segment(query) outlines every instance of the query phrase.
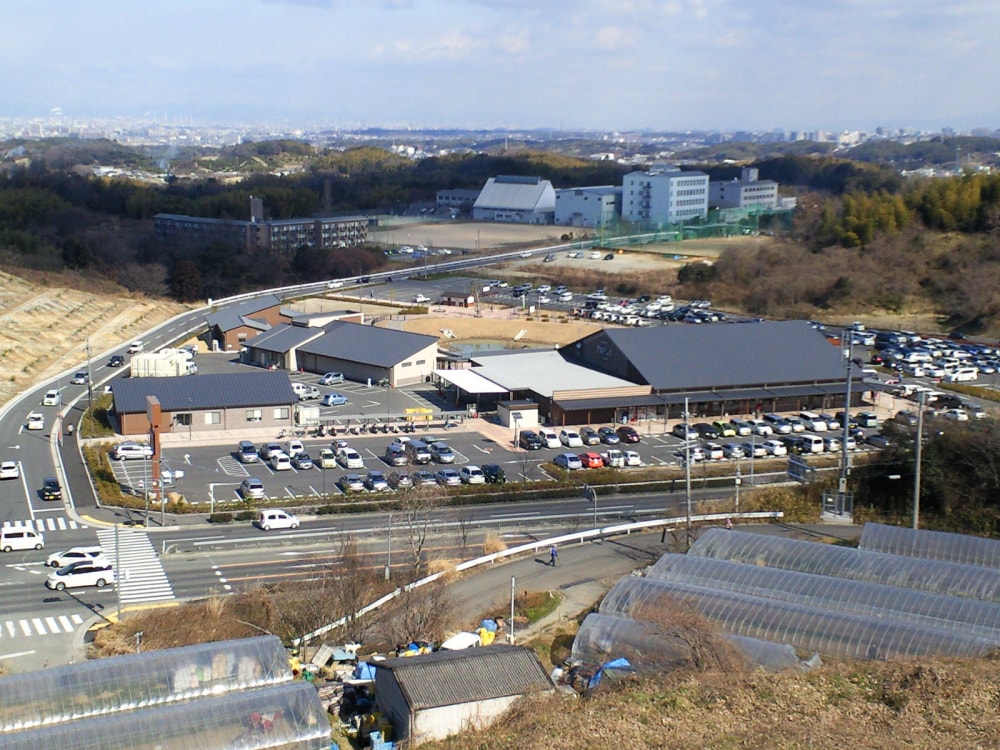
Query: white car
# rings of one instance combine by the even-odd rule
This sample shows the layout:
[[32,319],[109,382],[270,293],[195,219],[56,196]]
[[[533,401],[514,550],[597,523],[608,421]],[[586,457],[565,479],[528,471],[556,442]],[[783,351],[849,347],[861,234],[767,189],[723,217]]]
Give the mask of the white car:
[[338,452],[338,460],[343,467],[349,469],[364,469],[364,464],[363,459],[358,452],[350,448],[342,449]]
[[61,392],[57,389],[53,389],[46,392],[42,402],[43,406],[58,406],[61,401]]
[[284,528],[291,529],[297,529],[299,526],[299,520],[292,514],[280,509],[269,509],[260,511],[256,524],[260,528],[265,531]]
[[559,435],[559,439],[562,445],[569,447],[583,447],[583,441],[578,431],[574,429],[562,429]]
[[271,455],[269,460],[272,471],[288,471],[293,469],[291,459],[287,454],[282,452],[278,452]]
[[19,464],[17,462],[8,460],[0,463],[0,479],[18,479],[20,476]]
[[969,421],[968,413],[964,409],[958,408],[952,408],[944,411],[944,418],[956,421]]
[[773,434],[772,426],[760,419],[753,419],[748,421],[754,435],[761,436],[769,436]]
[[95,560],[104,556],[104,550],[99,546],[81,546],[58,552],[53,553],[47,558],[46,565],[55,568],[61,568],[74,562]]
[[34,412],[30,412],[26,418],[26,428],[29,430],[43,430],[45,426],[44,414]]
[[485,483],[485,476],[481,468],[476,465],[467,464],[460,469],[459,475],[462,482],[468,484],[481,484]]
[[423,294],[416,294],[413,300],[416,303],[427,303],[431,301],[429,297]]
[[153,456],[153,450],[152,446],[132,441],[128,441],[115,446],[112,453],[112,457],[116,460],[145,459],[151,459]]
[[74,374],[71,379],[69,383],[76,385],[86,385],[88,381],[88,376],[86,372],[81,371]]
[[625,465],[629,467],[634,466],[642,466],[642,461],[641,457],[636,451],[626,450],[623,453]]
[[767,440],[762,443],[762,445],[770,456],[784,456],[788,454],[787,447],[780,440]]
[[50,573],[45,582],[47,588],[60,591],[69,588],[92,586],[99,588],[115,583],[115,572],[109,560],[102,558],[96,558],[92,560],[82,560],[68,565]]
[[301,440],[294,439],[288,441],[283,452],[291,458],[292,458],[301,453],[305,453],[305,448]]

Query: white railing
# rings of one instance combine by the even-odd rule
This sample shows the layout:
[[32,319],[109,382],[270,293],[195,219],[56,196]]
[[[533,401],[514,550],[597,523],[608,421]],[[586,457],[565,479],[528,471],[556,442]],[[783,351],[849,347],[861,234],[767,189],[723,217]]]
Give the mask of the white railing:
[[[417,580],[394,590],[362,608],[352,615],[343,617],[293,641],[296,646],[323,635],[387,604],[402,594],[439,580],[449,574],[464,571],[483,565],[492,564],[507,558],[527,553],[535,554],[554,545],[594,540],[621,535],[627,535],[635,531],[677,526],[688,523],[687,515],[670,518],[628,523],[541,539],[460,563],[449,570],[436,573]],[[765,511],[742,513],[716,513],[691,516],[690,522],[722,522],[727,519],[740,520],[771,520],[783,518],[783,511]]]

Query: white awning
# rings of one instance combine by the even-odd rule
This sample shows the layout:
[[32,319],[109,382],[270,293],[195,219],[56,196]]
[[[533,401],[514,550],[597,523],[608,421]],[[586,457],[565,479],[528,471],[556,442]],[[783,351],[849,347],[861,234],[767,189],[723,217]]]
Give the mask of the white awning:
[[435,369],[434,374],[444,380],[456,386],[461,390],[470,394],[507,393],[507,389],[480,375],[473,369]]

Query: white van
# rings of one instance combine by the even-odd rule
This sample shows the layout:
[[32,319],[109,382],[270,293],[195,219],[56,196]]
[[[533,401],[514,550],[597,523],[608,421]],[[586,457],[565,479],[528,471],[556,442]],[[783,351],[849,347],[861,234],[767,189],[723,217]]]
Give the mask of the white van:
[[958,367],[943,378],[947,382],[963,382],[974,381],[978,379],[978,369],[974,367]]
[[798,416],[805,424],[808,429],[818,432],[821,431],[827,431],[829,424],[817,414],[809,411],[800,411]]
[[24,527],[12,527],[8,526],[0,529],[0,551],[7,552],[29,550],[33,549],[38,550],[44,548],[44,534]]
[[813,453],[822,453],[824,450],[824,440],[820,436],[810,433],[803,433],[796,438],[800,441],[802,453],[806,454]]
[[562,444],[556,432],[553,430],[546,428],[542,428],[537,431],[539,435],[548,448],[560,448]]

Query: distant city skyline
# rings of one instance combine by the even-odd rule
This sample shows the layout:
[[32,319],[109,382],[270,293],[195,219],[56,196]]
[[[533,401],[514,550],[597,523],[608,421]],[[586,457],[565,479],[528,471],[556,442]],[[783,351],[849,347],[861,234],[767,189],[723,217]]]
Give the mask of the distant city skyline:
[[286,127],[545,128],[572,130],[870,130],[886,128],[998,128],[998,50],[986,37],[1000,23],[1000,5],[979,0],[824,0],[820,3],[789,0],[177,0],[139,4],[118,0],[32,2],[8,0],[0,33],[1,117],[43,117],[57,108],[68,118],[123,118],[222,124],[269,123]]

